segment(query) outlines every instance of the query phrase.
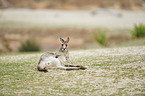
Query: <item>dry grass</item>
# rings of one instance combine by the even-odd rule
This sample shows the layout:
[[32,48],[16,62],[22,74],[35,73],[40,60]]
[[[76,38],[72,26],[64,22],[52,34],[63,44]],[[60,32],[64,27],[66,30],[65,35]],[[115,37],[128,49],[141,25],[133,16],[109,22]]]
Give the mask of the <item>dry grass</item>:
[[82,96],[87,95],[138,95],[142,96],[145,95],[145,77],[145,46],[141,46],[139,47],[133,47],[115,48],[99,49],[81,50],[71,51],[70,54],[72,61],[76,64],[85,65],[90,67],[86,70],[82,71],[76,70],[78,71],[53,70],[48,71],[50,72],[45,73],[37,71],[36,68],[40,55],[40,53],[27,53],[11,55],[1,55],[0,60],[0,89],[1,87],[0,95],[68,95],[77,95]]

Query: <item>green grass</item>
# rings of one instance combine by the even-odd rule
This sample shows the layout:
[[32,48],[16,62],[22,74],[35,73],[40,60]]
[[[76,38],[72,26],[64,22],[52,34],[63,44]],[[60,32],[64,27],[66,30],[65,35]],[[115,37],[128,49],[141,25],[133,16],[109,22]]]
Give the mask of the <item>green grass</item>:
[[94,34],[95,41],[99,43],[100,45],[105,46],[106,46],[107,42],[106,32],[104,31],[100,32],[97,34],[95,31]]
[[26,40],[25,42],[21,42],[21,44],[19,48],[19,51],[22,52],[31,52],[40,51],[40,45],[34,40],[28,40],[30,39]]
[[131,31],[132,37],[133,39],[138,38],[144,38],[145,36],[145,25],[143,24],[138,24],[140,25],[135,24],[134,27],[135,28]]
[[74,71],[56,70],[51,70],[46,73],[37,71],[36,67],[40,57],[41,53],[25,53],[10,55],[1,55],[0,58],[0,95],[21,95],[19,96],[26,95],[41,95],[54,96],[58,95],[69,96],[77,96],[75,95],[84,96],[84,95],[91,96],[101,95],[105,96],[107,95],[116,96],[114,95],[120,96],[124,95],[126,96],[130,95],[135,96],[144,96],[145,94],[145,57],[145,46],[141,46],[137,47],[131,47],[115,48],[95,49],[70,51],[70,57],[75,64],[83,65],[88,67],[88,69],[83,71],[79,70]]

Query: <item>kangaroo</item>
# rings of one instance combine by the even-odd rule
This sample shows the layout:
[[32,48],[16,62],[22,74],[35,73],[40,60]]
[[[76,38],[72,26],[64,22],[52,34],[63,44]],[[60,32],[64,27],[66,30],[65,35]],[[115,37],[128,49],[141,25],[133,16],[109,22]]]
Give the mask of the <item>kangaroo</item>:
[[[54,53],[47,52],[47,53],[42,54],[38,63],[37,69],[40,71],[48,71],[50,69],[60,69],[71,70],[86,69],[86,67],[84,66],[69,64],[70,63],[72,63],[69,57],[68,45],[69,41],[69,36],[66,41],[64,39],[60,38],[61,46],[58,52]],[[69,63],[67,63],[68,61]]]

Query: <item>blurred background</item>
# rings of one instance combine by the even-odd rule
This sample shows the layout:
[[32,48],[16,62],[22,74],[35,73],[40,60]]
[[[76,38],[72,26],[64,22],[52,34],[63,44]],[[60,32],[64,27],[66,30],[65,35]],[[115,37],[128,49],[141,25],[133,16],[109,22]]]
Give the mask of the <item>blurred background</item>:
[[132,46],[140,46],[145,45],[145,0],[0,0],[0,53],[16,52],[29,51],[46,51],[58,49],[60,46],[59,37],[65,38],[70,37],[70,49],[83,49],[94,48],[109,47]]

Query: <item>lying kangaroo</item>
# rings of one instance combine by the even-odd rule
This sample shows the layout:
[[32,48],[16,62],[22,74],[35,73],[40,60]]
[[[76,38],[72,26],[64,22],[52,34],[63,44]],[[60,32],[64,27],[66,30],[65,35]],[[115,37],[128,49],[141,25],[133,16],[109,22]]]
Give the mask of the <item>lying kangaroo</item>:
[[60,37],[61,47],[58,52],[54,53],[50,53],[48,52],[41,55],[39,62],[37,67],[39,71],[46,71],[50,69],[58,69],[73,70],[82,69],[86,69],[86,67],[84,66],[69,64],[65,62],[68,61],[70,63],[72,63],[70,59],[69,60],[69,55],[68,48],[69,36],[66,41],[61,38]]

